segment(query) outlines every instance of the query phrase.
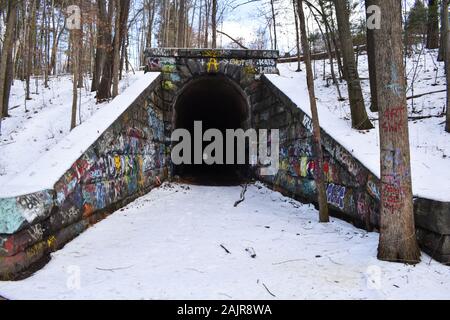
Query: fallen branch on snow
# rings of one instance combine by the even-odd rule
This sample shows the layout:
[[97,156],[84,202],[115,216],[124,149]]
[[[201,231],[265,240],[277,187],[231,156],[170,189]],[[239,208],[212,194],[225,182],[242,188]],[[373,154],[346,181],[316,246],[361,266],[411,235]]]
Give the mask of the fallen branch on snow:
[[271,296],[275,297],[277,296],[273,294],[263,282],[262,284],[266,290]]
[[231,254],[231,252],[222,244],[219,246],[222,247],[225,251],[227,254]]
[[242,191],[241,192],[240,199],[234,203],[234,207],[236,207],[242,202],[245,200],[245,194],[247,190],[247,185],[246,183],[243,187]]
[[446,89],[442,90],[434,91],[429,92],[416,95],[408,97],[407,96],[407,100],[409,100],[421,97],[427,95],[438,93],[446,92]]

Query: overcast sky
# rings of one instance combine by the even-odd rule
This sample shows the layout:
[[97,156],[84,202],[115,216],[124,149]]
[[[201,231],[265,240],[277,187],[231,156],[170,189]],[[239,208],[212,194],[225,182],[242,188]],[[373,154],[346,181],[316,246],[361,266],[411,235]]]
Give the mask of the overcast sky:
[[[265,13],[268,18],[270,15],[270,0],[256,0],[256,2],[245,4],[233,10],[229,9],[225,15],[222,30],[235,38],[242,37],[245,39],[247,44],[255,39],[258,28],[267,26],[267,21],[263,14]],[[278,46],[281,53],[295,51],[295,31],[293,7],[292,0],[275,0],[277,25]],[[364,10],[364,0],[353,0],[355,4],[357,3],[357,9],[352,16],[353,21],[361,19],[365,16]],[[310,16],[309,10],[304,10],[309,22],[309,29],[318,29],[312,16]],[[399,0],[409,9],[416,0]],[[236,5],[248,2],[250,0],[231,0]],[[223,44],[226,45],[231,41],[223,36]]]

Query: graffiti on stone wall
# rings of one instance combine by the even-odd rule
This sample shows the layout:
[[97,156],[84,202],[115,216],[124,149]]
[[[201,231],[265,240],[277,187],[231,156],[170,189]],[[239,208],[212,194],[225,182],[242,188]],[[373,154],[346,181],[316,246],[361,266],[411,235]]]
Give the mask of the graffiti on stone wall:
[[308,132],[312,133],[313,132],[313,128],[312,119],[305,115],[304,115],[303,119],[302,124]]
[[326,191],[327,197],[327,201],[328,203],[341,209],[341,210],[344,209],[344,200],[346,191],[346,187],[344,186],[337,185],[333,184],[329,184]]
[[[165,164],[164,142],[164,123],[162,119],[162,113],[152,103],[147,102],[145,108],[141,108],[127,116],[123,120],[118,122],[102,135],[96,144],[90,147],[85,153],[66,173],[55,186],[58,205],[64,204],[67,199],[75,206],[65,211],[66,215],[72,212],[82,211],[85,218],[94,212],[105,208],[133,194],[138,190],[153,184],[155,177],[152,172],[160,170]],[[141,122],[144,117],[147,121]]]
[[149,125],[151,132],[152,130],[153,140],[162,141],[164,140],[164,125],[162,113],[157,109],[150,103],[149,104],[147,110],[148,113]]
[[53,206],[53,193],[50,191],[44,191],[17,197],[0,199],[0,234],[9,234],[18,230],[23,224],[32,222],[39,219],[42,219],[49,215]]
[[374,175],[369,175],[367,185],[367,191],[374,199],[379,200],[380,200],[380,192],[379,183],[378,179],[373,176]]
[[176,72],[176,62],[175,58],[163,57],[149,57],[147,61],[148,70],[151,71],[157,71],[165,73],[171,73]]
[[[193,57],[189,59],[204,66],[204,70],[208,73],[217,73],[221,70],[221,66],[225,66],[229,65],[241,68],[246,75],[265,74],[277,74],[278,70],[276,66],[276,60],[271,53],[267,57],[259,59],[255,58],[226,58],[231,55],[231,50],[203,50],[197,58]],[[147,58],[147,67],[149,71],[160,71],[166,74],[171,74],[170,80],[166,79],[166,81],[181,81],[172,77],[176,77],[176,62],[174,57],[175,52],[164,50],[160,52],[153,49],[148,54],[151,56]],[[166,90],[170,90],[173,89],[170,82],[168,82],[162,87]]]

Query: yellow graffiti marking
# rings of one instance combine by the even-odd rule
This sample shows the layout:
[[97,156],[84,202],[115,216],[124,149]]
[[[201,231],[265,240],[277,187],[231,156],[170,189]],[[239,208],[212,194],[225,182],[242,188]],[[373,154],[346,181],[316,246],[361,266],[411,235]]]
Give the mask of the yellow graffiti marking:
[[219,70],[219,64],[216,58],[210,58],[208,63],[207,64],[207,72],[212,72],[213,67],[214,68],[214,72],[218,72]]
[[37,256],[42,255],[45,249],[45,240],[44,242],[40,242],[27,249],[26,252],[27,257],[31,258]]
[[301,162],[300,166],[301,170],[301,177],[306,177],[307,175],[308,159],[307,157],[301,157]]
[[246,65],[244,68],[244,72],[247,74],[257,74],[257,69],[254,67],[250,65]]
[[280,169],[283,170],[287,171],[289,167],[289,162],[288,160],[285,160],[281,161]]
[[47,245],[49,248],[53,248],[56,247],[56,238],[53,236],[51,236],[47,241]]
[[174,88],[174,84],[171,81],[167,80],[163,82],[163,89],[166,90],[171,90]]
[[215,58],[219,56],[219,52],[214,50],[207,50],[202,53],[204,55],[202,56],[208,57]]
[[138,157],[139,167],[139,176],[138,183],[141,189],[142,188],[145,186],[144,166],[143,160],[142,156],[139,155]]
[[114,158],[115,166],[118,172],[120,172],[121,166],[121,160],[119,156],[115,156]]

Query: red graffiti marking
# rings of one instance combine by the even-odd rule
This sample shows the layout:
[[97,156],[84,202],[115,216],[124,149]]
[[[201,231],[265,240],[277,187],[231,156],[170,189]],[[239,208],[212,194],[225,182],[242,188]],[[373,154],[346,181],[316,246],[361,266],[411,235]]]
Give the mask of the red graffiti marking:
[[385,207],[391,211],[398,210],[401,208],[404,197],[404,193],[403,189],[397,182],[389,183],[389,180],[394,181],[394,177],[390,176],[385,176],[383,180],[384,180],[382,184],[381,190],[382,196],[382,201]]
[[357,210],[358,214],[364,217],[369,213],[369,205],[367,201],[366,200],[364,195],[360,194],[358,197],[357,204]]
[[403,116],[405,109],[404,107],[400,106],[384,111],[382,115],[386,118],[384,122],[381,126],[384,131],[391,133],[395,133],[401,131],[403,128],[402,116]]

